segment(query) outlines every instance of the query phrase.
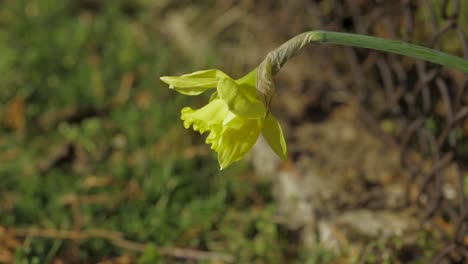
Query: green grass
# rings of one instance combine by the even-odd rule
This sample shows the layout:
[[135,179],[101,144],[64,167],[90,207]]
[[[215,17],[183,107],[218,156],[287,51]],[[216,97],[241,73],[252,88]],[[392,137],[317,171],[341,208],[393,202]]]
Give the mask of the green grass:
[[[19,263],[51,263],[55,258],[78,263],[90,263],[128,254],[143,263],[175,263],[173,258],[161,255],[150,246],[170,246],[228,253],[234,256],[237,263],[282,263],[286,249],[291,247],[273,220],[274,207],[268,183],[257,179],[243,163],[226,172],[220,172],[212,154],[185,155],[204,142],[192,132],[183,129],[179,117],[179,109],[188,103],[187,99],[170,91],[159,80],[159,76],[176,72],[190,71],[190,60],[179,55],[154,27],[162,27],[156,17],[160,12],[147,1],[117,1],[11,0],[0,2],[0,119],[0,225],[6,228],[27,228],[81,230],[102,229],[121,232],[126,239],[150,245],[144,254],[116,246],[101,238],[87,239],[79,243],[61,239],[30,237],[21,240],[15,254],[15,261]],[[198,102],[191,99],[192,106]]]

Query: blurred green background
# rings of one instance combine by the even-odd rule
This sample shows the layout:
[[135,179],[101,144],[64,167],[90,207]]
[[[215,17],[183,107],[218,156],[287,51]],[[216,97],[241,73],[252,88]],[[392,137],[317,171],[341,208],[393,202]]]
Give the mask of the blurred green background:
[[[0,2],[0,92],[2,124],[0,130],[0,234],[5,242],[0,242],[0,262],[35,263],[94,263],[98,261],[152,263],[168,263],[182,261],[157,250],[165,246],[231,253],[242,263],[280,263],[290,246],[272,222],[274,208],[268,183],[256,178],[245,164],[238,164],[228,171],[220,173],[215,157],[203,144],[203,138],[183,128],[179,119],[179,111],[185,104],[197,105],[197,101],[174,93],[159,81],[159,76],[194,71],[192,59],[175,50],[161,31],[160,17],[167,11],[185,4],[160,1],[109,1],[20,0]],[[139,243],[139,250],[113,244],[108,239],[93,235],[79,240],[62,239],[52,232],[51,238],[32,235],[9,237],[7,230],[21,234],[34,227],[43,230],[74,230],[84,234],[90,230],[118,231],[125,239]],[[197,67],[211,67],[219,63],[211,50],[196,51],[205,58]],[[211,6],[210,0],[198,5]],[[147,245],[147,249],[141,250],[141,245]]]

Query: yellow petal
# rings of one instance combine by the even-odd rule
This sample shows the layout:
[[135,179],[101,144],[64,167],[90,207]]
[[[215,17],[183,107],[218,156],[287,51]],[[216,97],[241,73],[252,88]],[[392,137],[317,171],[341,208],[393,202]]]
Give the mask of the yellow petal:
[[288,154],[287,153],[287,148],[286,143],[281,126],[275,117],[270,113],[269,113],[265,119],[263,124],[262,131],[263,136],[277,155],[284,160],[287,159]]
[[159,79],[168,84],[170,89],[174,89],[178,92],[185,95],[198,95],[208,90],[216,87],[218,82],[218,78],[196,78],[188,77],[168,76],[164,76]]
[[198,71],[180,76],[164,76],[160,78],[163,82],[170,85],[169,88],[174,89],[180,93],[187,95],[197,95],[202,93],[209,89],[216,88],[219,78],[230,78],[223,72],[215,69],[206,70]]
[[229,113],[228,108],[224,101],[220,99],[214,99],[209,103],[205,106],[201,108],[196,110],[186,107],[181,110],[181,119],[184,120],[184,128],[189,128],[192,124],[194,130],[203,133],[211,129],[215,125],[222,126],[223,122]]
[[238,117],[235,117],[223,127],[223,130],[214,150],[218,152],[218,159],[221,169],[227,168],[229,166],[233,163],[243,158],[251,149],[257,140],[261,130],[261,119],[250,119]]
[[237,115],[241,117],[250,118],[262,118],[265,116],[266,110],[265,106],[261,101],[247,94],[245,90],[240,87],[236,82],[229,78],[222,78],[218,83],[217,90],[220,97],[222,99],[226,102],[228,106],[230,111]]
[[197,71],[187,74],[182,75],[182,77],[186,77],[205,78],[224,78],[229,77],[228,75],[221,71],[216,69],[210,69],[208,70],[203,70]]
[[257,69],[254,69],[254,70],[250,72],[241,78],[235,81],[238,85],[243,91],[249,99],[254,100],[260,100],[257,93],[256,86],[256,77]]
[[254,88],[254,90],[256,86],[256,82],[257,68],[256,68],[250,72],[239,79],[235,81],[237,82],[235,83],[246,85],[248,85]]

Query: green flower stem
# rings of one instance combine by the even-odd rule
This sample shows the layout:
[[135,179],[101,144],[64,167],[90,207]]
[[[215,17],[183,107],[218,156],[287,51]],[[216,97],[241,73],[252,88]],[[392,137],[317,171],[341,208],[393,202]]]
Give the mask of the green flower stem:
[[329,32],[324,31],[320,32],[308,32],[312,35],[318,34],[321,37],[319,42],[345,45],[350,46],[366,48],[398,54],[423,60],[453,68],[464,72],[468,72],[468,61],[464,59],[436,50],[400,41],[380,38],[368,36],[336,32]]
[[370,49],[398,54],[442,65],[468,73],[468,61],[459,57],[455,56],[436,50],[400,41],[355,34],[337,32],[321,31],[309,31],[301,34],[291,39],[275,50],[269,53],[265,59],[259,66],[257,74],[257,89],[268,107],[274,93],[274,87],[273,76],[277,73],[287,60],[293,56],[305,46],[313,42],[337,44]]

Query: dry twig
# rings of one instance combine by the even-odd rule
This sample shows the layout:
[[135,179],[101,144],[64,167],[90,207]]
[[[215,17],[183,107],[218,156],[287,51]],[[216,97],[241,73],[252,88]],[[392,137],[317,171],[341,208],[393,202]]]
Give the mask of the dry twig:
[[[75,241],[79,241],[88,240],[94,238],[99,238],[107,240],[112,244],[121,248],[133,251],[142,252],[146,251],[149,245],[148,244],[131,241],[124,238],[120,232],[106,230],[104,229],[76,230],[37,229],[34,228],[7,228],[6,231],[7,232],[14,236],[23,237],[36,237],[58,239],[63,239]],[[216,261],[233,262],[235,258],[231,255],[222,253],[204,251],[192,249],[169,247],[157,247],[156,249],[160,254],[176,258],[196,260],[207,260]]]

